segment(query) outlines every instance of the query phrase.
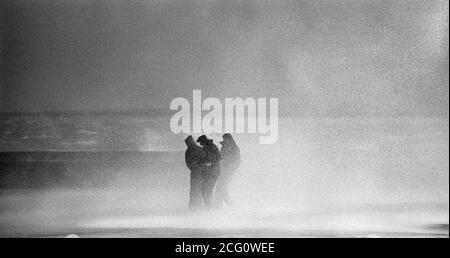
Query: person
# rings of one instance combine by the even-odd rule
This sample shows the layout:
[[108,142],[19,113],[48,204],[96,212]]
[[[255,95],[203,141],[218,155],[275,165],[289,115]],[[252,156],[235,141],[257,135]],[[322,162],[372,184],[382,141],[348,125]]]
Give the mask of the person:
[[228,133],[223,135],[223,141],[219,143],[222,145],[221,150],[222,161],[221,159],[221,173],[217,183],[216,194],[218,204],[221,206],[225,204],[228,205],[233,205],[229,192],[229,188],[232,179],[241,162],[240,150],[236,143],[231,134]]
[[187,148],[185,152],[185,161],[187,166],[191,172],[190,177],[190,187],[189,204],[189,208],[195,210],[200,208],[203,206],[202,187],[203,180],[202,175],[202,160],[206,157],[205,153],[201,147],[197,145],[193,137],[189,135],[185,140]]
[[213,142],[213,140],[209,139],[204,135],[202,135],[196,140],[203,148],[206,154],[202,161],[203,168],[202,171],[203,183],[202,188],[203,198],[206,208],[212,208],[213,203],[214,191],[218,178],[220,174],[220,164],[221,156],[220,151],[217,146]]

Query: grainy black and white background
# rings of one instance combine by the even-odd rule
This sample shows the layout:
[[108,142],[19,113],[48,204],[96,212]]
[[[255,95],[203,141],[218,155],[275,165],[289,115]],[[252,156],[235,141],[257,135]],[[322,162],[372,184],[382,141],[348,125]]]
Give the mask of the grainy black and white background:
[[[0,237],[34,236],[201,237],[244,237],[411,236],[449,237],[449,8],[446,0],[332,0],[305,1],[283,0],[209,0],[187,1],[155,0],[0,0]],[[194,214],[187,211],[189,172],[184,166],[184,135],[173,134],[169,129],[170,101],[178,96],[192,99],[192,89],[201,89],[205,97],[279,97],[279,141],[273,145],[259,145],[255,135],[245,134],[236,135],[243,161],[232,187],[235,207],[207,213]]]

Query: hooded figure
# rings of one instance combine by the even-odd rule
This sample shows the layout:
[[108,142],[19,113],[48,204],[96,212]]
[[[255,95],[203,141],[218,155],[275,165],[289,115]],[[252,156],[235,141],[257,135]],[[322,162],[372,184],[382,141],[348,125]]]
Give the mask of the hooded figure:
[[202,170],[203,183],[202,188],[203,197],[206,207],[210,208],[212,207],[212,203],[214,191],[218,178],[220,174],[220,165],[221,155],[219,150],[217,146],[213,142],[213,140],[209,139],[204,135],[203,135],[198,138],[197,142],[202,146],[205,153],[205,157],[203,158],[202,163],[204,166]]
[[223,140],[221,143],[221,157],[222,155],[221,164],[221,174],[218,180],[216,191],[216,195],[219,205],[225,204],[232,205],[233,203],[230,197],[229,192],[229,186],[233,177],[235,172],[239,166],[241,160],[240,157],[240,150],[233,138],[231,134],[228,133],[223,135]]
[[202,189],[203,178],[202,177],[202,167],[203,169],[202,160],[206,157],[205,153],[201,147],[197,145],[193,137],[189,135],[185,140],[186,146],[187,144],[187,149],[185,153],[185,160],[187,167],[191,170],[190,179],[190,194],[189,207],[192,209],[196,209],[200,208],[203,204]]

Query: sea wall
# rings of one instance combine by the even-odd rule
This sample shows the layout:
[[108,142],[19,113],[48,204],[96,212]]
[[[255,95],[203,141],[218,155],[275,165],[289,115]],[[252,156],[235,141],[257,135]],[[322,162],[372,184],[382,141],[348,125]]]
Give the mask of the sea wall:
[[119,176],[123,178],[137,177],[150,174],[165,173],[176,170],[184,170],[184,156],[183,152],[167,152],[115,151],[55,152],[0,152],[0,189],[42,188],[51,187],[79,187],[102,186],[107,184]]

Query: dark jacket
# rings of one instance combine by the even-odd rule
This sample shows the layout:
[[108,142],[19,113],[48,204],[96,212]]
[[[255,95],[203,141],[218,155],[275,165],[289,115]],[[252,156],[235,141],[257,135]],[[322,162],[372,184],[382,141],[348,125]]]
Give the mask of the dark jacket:
[[207,155],[203,158],[202,162],[206,167],[205,175],[208,176],[218,176],[220,173],[220,166],[221,154],[219,148],[214,144],[212,140],[209,140],[207,144],[204,145],[203,149]]
[[203,148],[197,145],[195,141],[192,137],[193,136],[190,136],[184,140],[187,146],[187,150],[185,152],[185,161],[188,168],[192,171],[196,170],[200,170],[202,168],[202,164],[204,157],[205,159],[206,154],[203,150]]
[[237,169],[238,168],[241,161],[240,153],[240,149],[239,148],[234,141],[230,140],[229,140],[222,142],[221,152],[222,158],[221,163],[221,167],[222,171],[227,172],[233,171]]

